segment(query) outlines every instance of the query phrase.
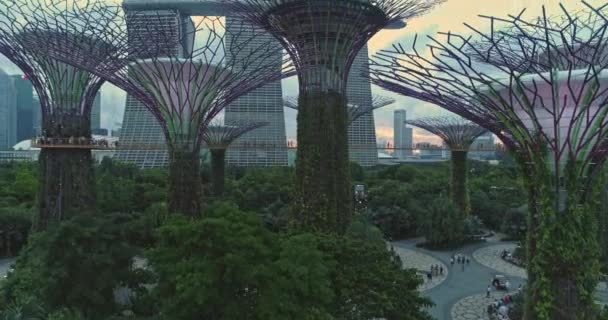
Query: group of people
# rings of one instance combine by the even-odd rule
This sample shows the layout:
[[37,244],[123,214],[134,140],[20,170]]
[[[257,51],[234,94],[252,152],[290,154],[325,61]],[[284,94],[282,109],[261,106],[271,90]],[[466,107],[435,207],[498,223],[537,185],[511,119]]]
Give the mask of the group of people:
[[509,320],[508,311],[509,310],[508,306],[512,301],[512,297],[510,294],[506,294],[500,299],[495,299],[488,307],[488,312],[491,316],[495,316],[495,319],[500,320]]
[[470,258],[461,254],[454,254],[450,259],[450,263],[452,267],[453,267],[456,262],[462,266],[462,271],[464,271],[465,265],[470,265]]
[[96,139],[85,137],[69,137],[59,138],[43,137],[40,137],[33,139],[33,145],[79,145],[86,146],[109,147],[118,147],[118,141],[111,143],[106,140],[100,139]]
[[427,278],[430,280],[428,281],[432,280],[433,277],[439,276],[441,275],[442,277],[444,273],[444,269],[442,265],[436,264],[438,265],[433,264],[430,268],[430,272],[428,273],[427,274]]

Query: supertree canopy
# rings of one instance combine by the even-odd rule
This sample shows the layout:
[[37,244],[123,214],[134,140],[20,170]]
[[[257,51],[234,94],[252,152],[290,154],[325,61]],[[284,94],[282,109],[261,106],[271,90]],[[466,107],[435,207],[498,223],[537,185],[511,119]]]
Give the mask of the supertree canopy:
[[[372,112],[378,109],[395,103],[395,99],[389,97],[377,95],[372,95],[372,104],[363,106],[355,105],[350,103],[347,105],[348,121],[348,125],[352,124],[355,121],[364,115]],[[291,109],[298,110],[298,96],[290,96],[285,98],[284,99],[284,106]]]
[[294,206],[295,224],[307,228],[339,232],[343,232],[351,220],[353,203],[348,158],[348,117],[346,95],[347,79],[354,59],[360,50],[374,34],[392,23],[423,14],[443,0],[380,0],[376,1],[358,0],[269,0],[227,0],[245,18],[274,35],[291,56],[298,74],[300,93],[298,106],[298,146],[296,164],[296,199]]
[[449,148],[451,152],[451,167],[450,190],[450,196],[453,202],[458,208],[463,217],[469,216],[470,210],[470,202],[467,184],[467,164],[466,164],[469,148],[478,137],[487,132],[485,128],[464,119],[456,117],[436,117],[432,118],[424,118],[406,121],[409,124],[424,129],[440,137]]
[[594,7],[584,2],[585,10],[573,15],[562,5],[563,18],[559,20],[549,18],[543,9],[542,17],[526,20],[524,12],[506,19],[484,17],[490,24],[487,32],[470,27],[475,37],[446,33],[430,38],[429,54],[414,45],[411,52],[400,46],[381,52],[372,63],[372,81],[381,87],[436,104],[483,126],[499,136],[518,160],[529,192],[528,265],[529,287],[525,312],[525,319],[592,319],[593,296],[598,274],[598,254],[596,226],[597,198],[598,189],[602,184],[598,174],[606,159],[608,127],[608,62],[605,58],[608,26],[608,6]]
[[267,125],[267,122],[232,122],[228,124],[224,124],[220,120],[213,120],[207,127],[203,134],[202,138],[211,155],[211,177],[213,188],[213,192],[215,196],[220,196],[224,193],[225,177],[225,156],[227,148],[238,138],[251,131]]
[[[110,44],[90,38],[85,31],[95,27],[99,23],[103,24],[105,20],[75,22],[75,17],[86,11],[94,14],[106,10],[99,1],[24,0],[13,0],[0,2],[0,52],[21,69],[32,84],[40,100],[42,124],[41,152],[39,158],[41,187],[39,197],[39,213],[35,220],[34,229],[40,231],[46,229],[49,224],[66,218],[75,213],[88,212],[95,207],[95,196],[91,152],[90,110],[95,97],[104,81],[99,77],[87,71],[75,68],[48,55],[37,49],[41,47],[50,48],[77,41],[90,52],[102,52],[107,50]],[[107,10],[107,16],[113,16],[117,11]]]
[[[194,216],[200,212],[201,187],[199,154],[203,135],[210,121],[235,99],[267,83],[289,75],[291,68],[287,59],[277,58],[283,56],[281,47],[271,41],[261,40],[250,23],[235,19],[233,27],[227,29],[223,17],[200,17],[196,23],[188,17],[182,21],[173,15],[166,15],[159,11],[144,12],[138,11],[112,17],[113,28],[101,28],[89,31],[90,36],[99,39],[109,39],[114,51],[103,54],[82,54],[86,50],[79,42],[52,49],[53,55],[66,62],[89,71],[110,82],[140,100],[157,119],[164,131],[170,156],[169,210]],[[82,15],[81,21],[97,17]]]

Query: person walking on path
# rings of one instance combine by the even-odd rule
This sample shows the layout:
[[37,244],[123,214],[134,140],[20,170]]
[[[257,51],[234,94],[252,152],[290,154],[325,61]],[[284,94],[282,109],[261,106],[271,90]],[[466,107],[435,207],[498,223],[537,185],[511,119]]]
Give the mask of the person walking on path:
[[468,257],[466,257],[466,261],[467,265],[470,265],[470,258]]
[[454,258],[453,256],[450,260],[451,267],[455,266],[454,265]]
[[505,284],[505,288],[506,292],[509,292],[510,287],[510,283],[509,280],[506,280]]
[[440,269],[440,275],[443,275],[444,271],[442,266],[441,265],[439,271]]
[[491,285],[488,285],[486,293],[486,298],[490,298],[491,290]]

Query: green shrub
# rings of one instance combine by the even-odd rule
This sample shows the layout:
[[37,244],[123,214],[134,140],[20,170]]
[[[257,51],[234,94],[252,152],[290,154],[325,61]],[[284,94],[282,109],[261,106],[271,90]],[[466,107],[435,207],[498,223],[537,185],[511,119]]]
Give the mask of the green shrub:
[[141,283],[143,275],[131,271],[132,259],[138,251],[127,241],[129,223],[135,220],[131,215],[114,214],[107,216],[78,216],[59,225],[45,232],[33,235],[28,245],[20,254],[15,265],[15,270],[9,274],[2,289],[6,300],[11,301],[20,301],[30,299],[37,301],[50,312],[59,311],[66,307],[75,309],[82,313],[86,319],[102,319],[116,312],[118,308],[114,301],[114,290],[121,286],[136,288]]
[[0,256],[12,256],[17,255],[22,248],[26,244],[32,223],[32,210],[18,207],[0,208]]

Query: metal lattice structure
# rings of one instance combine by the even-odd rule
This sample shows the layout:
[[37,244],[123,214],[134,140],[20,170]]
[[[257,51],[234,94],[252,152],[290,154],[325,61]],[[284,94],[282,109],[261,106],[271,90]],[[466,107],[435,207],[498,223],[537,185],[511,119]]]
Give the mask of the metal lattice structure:
[[[103,11],[109,17],[117,13],[107,9],[101,2],[93,0],[64,1],[60,0],[14,0],[0,2],[0,52],[21,69],[34,88],[40,101],[42,124],[42,133],[45,138],[73,141],[91,138],[90,115],[95,97],[104,81],[101,77],[88,71],[76,68],[52,56],[47,54],[52,48],[62,46],[67,43],[77,42],[89,52],[96,54],[109,50],[110,43],[91,38],[88,31],[106,22],[102,17],[96,21],[87,20],[77,21],[77,17],[85,12],[95,15]],[[49,224],[68,218],[72,214],[86,212],[95,206],[94,180],[91,165],[91,146],[76,149],[70,148],[57,149],[43,148],[39,156],[41,188],[39,199],[39,213],[35,223],[35,230],[45,230]]]
[[449,148],[453,151],[462,151],[466,152],[472,144],[478,137],[487,132],[486,129],[476,124],[464,119],[457,117],[433,117],[429,118],[423,118],[411,120],[407,120],[406,123],[430,132],[440,137]]
[[575,15],[562,6],[563,18],[557,22],[546,15],[545,9],[539,18],[526,19],[524,13],[506,18],[484,17],[490,27],[482,30],[468,26],[475,36],[444,33],[429,39],[428,53],[414,43],[410,51],[398,45],[377,55],[372,66],[372,81],[383,88],[435,104],[483,126],[499,136],[519,161],[529,193],[530,231],[528,237],[529,276],[530,288],[526,310],[527,316],[542,319],[571,319],[575,315],[584,318],[591,312],[596,281],[595,202],[593,198],[598,185],[598,173],[606,160],[608,129],[608,61],[604,58],[608,41],[608,5],[596,7],[584,2],[586,9]]
[[[170,158],[170,185],[169,206],[172,211],[196,215],[200,209],[199,152],[203,141],[202,136],[210,122],[230,103],[239,97],[269,82],[278,80],[290,74],[292,68],[285,58],[282,71],[276,69],[276,57],[281,55],[281,49],[269,41],[256,41],[256,34],[250,30],[254,27],[243,22],[243,28],[236,28],[238,34],[226,29],[224,21],[221,17],[202,17],[195,23],[190,19],[180,28],[165,28],[166,23],[175,23],[159,12],[147,12],[143,11],[111,16],[114,27],[91,30],[92,36],[98,39],[111,39],[111,46],[115,51],[100,55],[83,53],[87,48],[75,42],[66,46],[53,48],[52,54],[62,60],[93,73],[117,86],[142,102],[158,121],[164,131]],[[81,20],[92,20],[92,16],[82,15]]]
[[352,205],[353,200],[349,172],[347,89],[348,75],[357,56],[370,38],[382,29],[394,23],[421,15],[443,1],[439,0],[380,0],[376,1],[360,0],[276,0],[272,1],[258,0],[227,0],[239,15],[275,36],[289,54],[297,71],[300,93],[298,104],[298,149],[296,163],[296,200],[294,204],[294,222],[302,227],[342,233],[346,230],[353,214]]
[[231,122],[228,124],[224,124],[224,121],[214,120],[207,127],[203,134],[202,138],[206,147],[210,150],[211,156],[211,170],[213,190],[215,196],[220,196],[224,193],[225,177],[225,159],[226,151],[231,144],[237,139],[243,135],[251,131],[268,125],[268,122]]
[[470,147],[477,138],[487,132],[485,128],[464,119],[456,117],[435,117],[433,118],[424,118],[405,121],[411,125],[426,130],[440,137],[449,148],[451,153],[450,195],[454,204],[458,207],[462,216],[465,217],[469,215],[471,210],[467,182],[467,157]]
[[236,0],[230,1],[239,13],[252,22],[275,35],[289,53],[298,71],[300,92],[317,91],[329,91],[344,92],[350,67],[357,53],[373,35],[390,24],[413,18],[428,11],[444,0],[338,0],[334,1],[314,0],[249,0],[243,1]]
[[[388,106],[396,102],[396,100],[392,98],[384,96],[376,95],[372,95],[372,104],[367,106],[360,106],[349,103],[347,113],[348,111],[348,123],[349,125],[364,115],[372,112],[383,107]],[[294,110],[298,110],[298,96],[290,96],[284,98],[284,106]]]

